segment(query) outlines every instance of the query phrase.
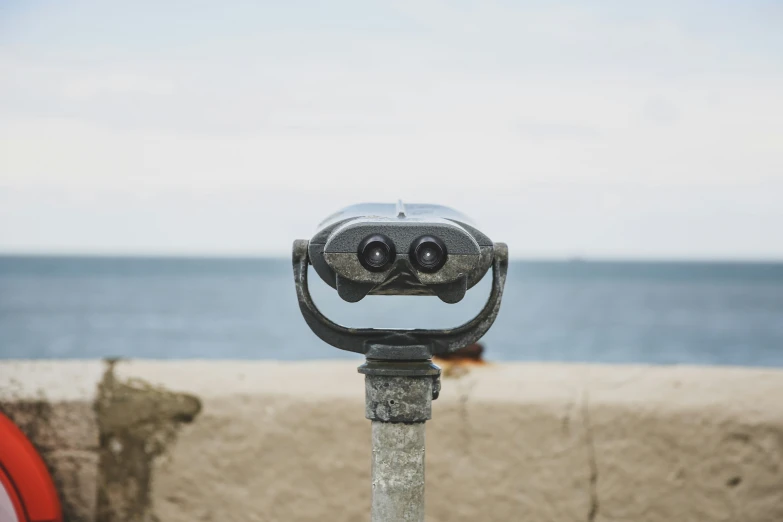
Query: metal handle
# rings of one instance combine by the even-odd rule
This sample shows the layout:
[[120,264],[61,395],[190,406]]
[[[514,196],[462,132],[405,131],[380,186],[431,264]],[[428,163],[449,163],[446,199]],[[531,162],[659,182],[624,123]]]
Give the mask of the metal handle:
[[326,318],[317,308],[310,295],[308,285],[308,240],[296,240],[293,245],[293,253],[292,260],[297,296],[301,312],[305,320],[315,334],[326,343],[341,349],[366,355],[369,359],[392,360],[427,360],[433,356],[452,352],[476,342],[486,333],[494,322],[499,312],[508,266],[508,249],[505,243],[494,243],[493,280],[491,293],[483,309],[471,320],[455,328],[434,330],[418,329],[399,330],[395,329],[354,328],[344,327]]

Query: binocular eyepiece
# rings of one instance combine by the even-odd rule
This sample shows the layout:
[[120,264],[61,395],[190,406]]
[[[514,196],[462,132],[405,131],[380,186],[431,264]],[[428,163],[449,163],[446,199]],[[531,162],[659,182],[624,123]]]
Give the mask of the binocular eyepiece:
[[447,258],[447,249],[445,243],[438,238],[431,236],[424,236],[419,238],[412,244],[409,256],[412,264],[418,269],[425,272],[435,272],[441,268],[445,263]]
[[[383,272],[394,263],[396,255],[396,248],[392,240],[381,234],[375,234],[367,237],[360,243],[357,254],[362,265],[368,270],[375,272]],[[412,265],[419,270],[426,272],[436,272],[445,264],[447,257],[447,249],[445,243],[438,238],[427,235],[416,239],[410,247],[409,254],[409,259]]]
[[393,263],[396,255],[396,251],[395,246],[391,240],[385,236],[380,234],[374,234],[366,238],[360,243],[357,254],[362,265],[368,270],[376,272],[383,272]]

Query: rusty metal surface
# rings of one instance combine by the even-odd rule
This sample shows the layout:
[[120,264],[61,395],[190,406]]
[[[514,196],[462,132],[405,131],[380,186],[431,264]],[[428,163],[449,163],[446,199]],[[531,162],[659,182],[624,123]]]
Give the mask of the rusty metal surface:
[[420,377],[424,376],[437,377],[441,372],[441,368],[430,360],[424,361],[389,361],[373,360],[369,359],[358,368],[358,372],[365,375],[398,376],[403,376]]
[[[368,295],[404,295],[437,296],[447,303],[459,302],[469,288],[476,284],[491,265],[491,251],[489,256],[480,253],[476,255],[449,254],[447,261],[441,269],[433,273],[424,272],[416,269],[411,262],[408,254],[398,254],[395,261],[383,272],[373,272],[366,269],[360,262],[356,253],[334,253],[324,252],[322,257],[334,271],[335,286],[342,299],[353,303]],[[488,246],[483,248],[491,250]]]
[[366,402],[365,417],[371,420],[383,422],[408,423],[424,422],[432,418],[432,399],[434,384],[433,378],[429,376],[416,377],[400,376],[365,375],[365,390]]
[[376,360],[368,359],[358,368],[358,372],[367,376],[406,377],[426,377],[432,379],[432,401],[438,398],[441,388],[441,375],[442,371],[441,367],[429,360],[425,361],[410,361]]

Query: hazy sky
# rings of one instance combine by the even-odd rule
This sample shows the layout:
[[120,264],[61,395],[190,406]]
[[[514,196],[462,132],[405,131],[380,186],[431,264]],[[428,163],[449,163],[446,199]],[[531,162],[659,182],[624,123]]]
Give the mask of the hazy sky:
[[292,239],[309,236],[322,216],[353,202],[406,200],[451,205],[473,216],[494,240],[506,241],[516,257],[783,258],[783,4],[776,0],[760,1],[552,2],[339,1],[325,2],[44,2],[0,2],[0,251],[117,253],[288,254]]

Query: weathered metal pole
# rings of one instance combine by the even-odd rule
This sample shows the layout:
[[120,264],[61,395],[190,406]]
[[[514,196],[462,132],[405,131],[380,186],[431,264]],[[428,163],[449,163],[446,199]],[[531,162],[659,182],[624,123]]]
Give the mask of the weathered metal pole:
[[372,421],[372,499],[371,518],[372,522],[385,522],[396,521],[423,522],[425,513],[425,422],[410,424]]
[[440,368],[429,362],[407,363],[367,363],[358,369],[365,374],[366,402],[366,417],[372,421],[372,522],[423,522],[425,514],[425,422],[430,419],[433,395],[438,396]]

